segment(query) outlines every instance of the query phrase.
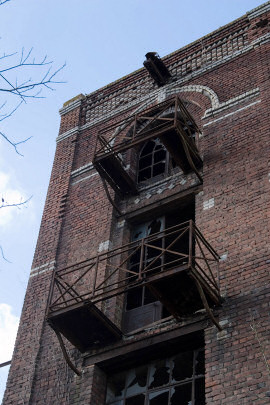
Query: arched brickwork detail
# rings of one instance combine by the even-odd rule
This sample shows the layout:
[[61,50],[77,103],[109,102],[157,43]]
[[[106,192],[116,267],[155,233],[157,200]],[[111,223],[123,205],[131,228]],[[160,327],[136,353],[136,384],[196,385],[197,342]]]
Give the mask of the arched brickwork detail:
[[[156,93],[149,97],[148,100],[135,109],[130,116],[139,113],[157,101],[160,102],[164,101],[166,98],[175,94],[180,94],[184,93],[186,96],[184,100],[194,105],[195,108],[201,110],[201,118],[204,114],[207,109],[213,109],[217,108],[220,104],[219,99],[216,93],[210,88],[206,86],[200,85],[189,85],[185,86],[172,88],[162,88],[159,93]],[[118,127],[113,135],[113,138],[126,127],[130,124],[125,123]]]

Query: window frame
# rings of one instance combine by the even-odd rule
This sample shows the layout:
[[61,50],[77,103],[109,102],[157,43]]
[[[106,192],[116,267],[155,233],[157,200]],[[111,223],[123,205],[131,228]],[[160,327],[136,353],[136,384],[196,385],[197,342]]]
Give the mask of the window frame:
[[[175,392],[175,388],[187,386],[191,384],[191,398],[189,402],[190,405],[205,405],[205,389],[199,398],[195,398],[196,382],[203,382],[203,388],[205,384],[204,347],[200,347],[198,348],[187,348],[187,350],[169,357],[158,358],[146,364],[123,371],[108,378],[106,400],[106,405],[128,405],[134,403],[129,401],[136,397],[139,395],[144,395],[144,400],[138,405],[151,405],[151,400],[154,399],[154,395],[158,393],[168,393],[167,404],[169,404]],[[192,374],[190,377],[186,377],[178,381],[173,379],[173,360],[182,355],[192,352]],[[159,386],[151,387],[154,381],[154,366],[159,362],[164,362],[169,370],[168,374],[169,376],[169,381]],[[147,369],[146,382],[144,388],[139,389],[138,392],[128,392],[128,388],[132,387],[130,384],[132,374],[136,376],[135,370],[142,369]],[[122,395],[119,395],[114,398],[108,398],[108,387],[110,383],[110,379],[117,378],[117,376],[124,376],[125,381]],[[202,361],[200,367],[203,367],[203,373],[196,374],[196,369],[198,366],[198,357],[201,352],[203,356],[201,358]],[[185,368],[187,364],[183,364],[183,368]]]
[[[172,158],[169,152],[158,138],[154,138],[146,141],[142,146],[139,151],[137,161],[137,183],[139,186],[158,179],[168,177],[172,174],[172,170],[178,166],[173,164]],[[153,147],[152,151],[142,156],[143,150],[151,143],[156,143]],[[164,164],[164,171],[154,175],[154,168],[161,164]],[[160,151],[161,150],[165,151],[165,156],[159,160],[155,162],[155,157]],[[147,158],[152,161],[150,165],[149,164],[140,168],[140,165],[143,159]],[[150,171],[150,176],[144,179],[139,179],[142,172],[146,171],[146,170]],[[157,148],[160,146],[159,150]]]

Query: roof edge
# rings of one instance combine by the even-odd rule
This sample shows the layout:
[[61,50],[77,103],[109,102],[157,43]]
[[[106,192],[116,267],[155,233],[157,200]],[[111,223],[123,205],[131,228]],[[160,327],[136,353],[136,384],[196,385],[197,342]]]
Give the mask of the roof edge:
[[[267,2],[247,12],[243,15],[227,24],[224,25],[209,33],[204,36],[199,38],[192,42],[166,55],[161,58],[162,60],[167,59],[173,56],[179,52],[189,48],[202,41],[209,38],[226,29],[230,26],[245,18],[247,18],[249,21],[265,13],[266,12],[270,11],[270,1]],[[89,97],[112,86],[133,76],[140,73],[144,72],[146,68],[142,67],[108,84],[97,89],[90,93],[83,95],[81,94],[65,102],[62,107],[59,111],[61,116],[65,114],[78,106],[84,98]]]

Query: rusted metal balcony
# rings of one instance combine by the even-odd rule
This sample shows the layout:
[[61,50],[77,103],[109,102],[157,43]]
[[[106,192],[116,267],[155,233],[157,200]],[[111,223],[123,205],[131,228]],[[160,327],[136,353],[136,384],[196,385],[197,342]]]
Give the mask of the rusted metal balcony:
[[140,286],[146,286],[175,318],[179,319],[205,307],[213,321],[217,324],[209,307],[220,304],[218,280],[218,266],[219,256],[206,240],[192,221],[188,221],[136,241],[98,255],[89,259],[55,272],[54,279],[50,294],[50,302],[48,310],[48,321],[54,329],[62,334],[74,345],[83,352],[97,344],[105,345],[121,338],[123,332],[113,322],[112,312],[108,316],[106,302],[116,296],[124,297],[127,292]]
[[95,167],[100,174],[111,186],[116,192],[124,194],[133,194],[137,192],[136,180],[136,176],[130,174],[125,164],[125,155],[129,149],[138,147],[150,139],[159,138],[171,155],[178,166],[186,173],[194,171],[202,182],[202,178],[198,170],[202,165],[202,161],[195,143],[194,136],[195,132],[199,132],[198,127],[189,113],[181,100],[177,96],[172,99],[168,100],[140,113],[135,115],[132,119],[117,124],[118,130],[115,131],[116,126],[109,127],[98,135],[93,163]]

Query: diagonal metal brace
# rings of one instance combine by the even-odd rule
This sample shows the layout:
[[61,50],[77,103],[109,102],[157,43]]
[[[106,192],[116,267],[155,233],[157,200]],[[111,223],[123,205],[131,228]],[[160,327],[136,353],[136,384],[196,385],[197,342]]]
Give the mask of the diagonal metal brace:
[[204,306],[209,316],[213,323],[218,329],[220,331],[222,331],[223,330],[219,323],[213,314],[213,313],[208,304],[205,294],[201,285],[199,281],[195,278],[195,282],[199,293],[202,300]]
[[67,363],[70,368],[79,376],[83,375],[82,374],[82,372],[78,370],[74,364],[72,362],[69,357],[64,344],[61,334],[56,329],[52,327],[58,339],[62,352]]

